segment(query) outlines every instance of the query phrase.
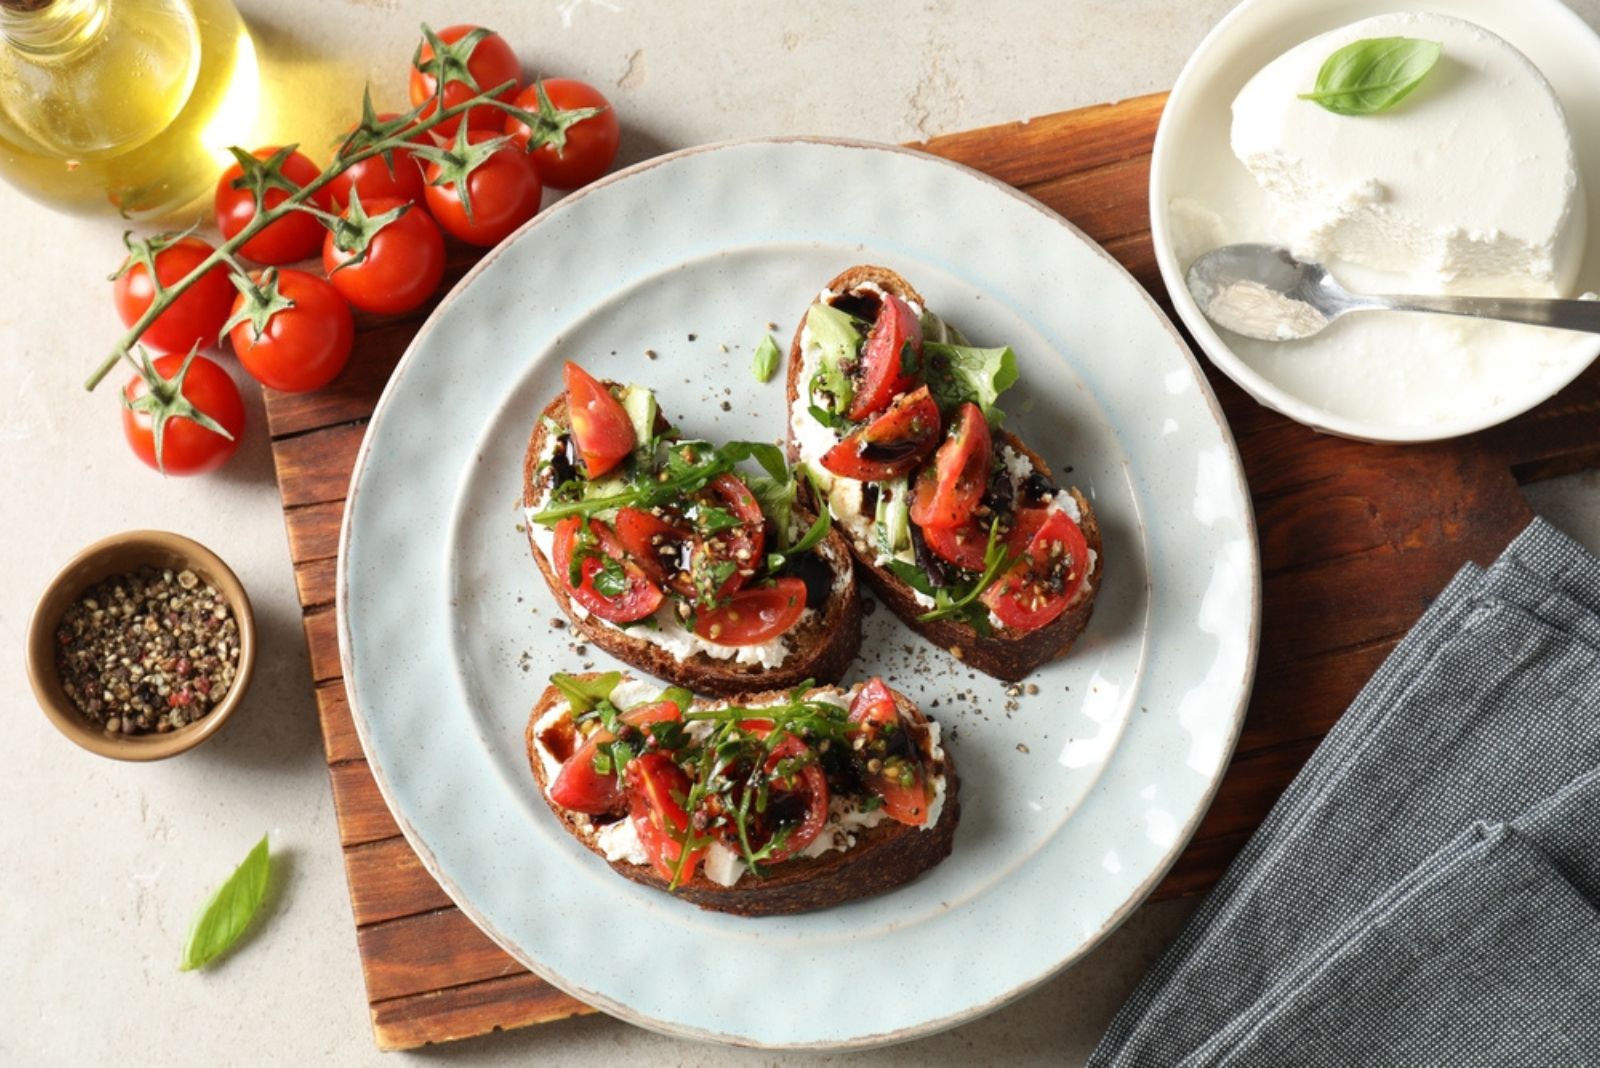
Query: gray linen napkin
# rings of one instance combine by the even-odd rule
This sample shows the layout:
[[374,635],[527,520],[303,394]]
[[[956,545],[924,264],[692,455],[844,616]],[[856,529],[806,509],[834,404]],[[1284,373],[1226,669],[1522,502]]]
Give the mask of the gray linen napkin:
[[[1581,861],[1551,858],[1519,828],[1495,829],[1557,796],[1600,765],[1600,563],[1554,528],[1535,520],[1487,574],[1470,565],[1462,570],[1366,686],[1175,943],[1115,1019],[1090,1065],[1170,1065],[1180,1063],[1255,1009],[1254,1043],[1300,1018],[1310,1034],[1325,1034],[1310,1016],[1293,1014],[1293,976],[1321,976],[1386,988],[1384,954],[1430,918],[1411,910],[1437,893],[1470,913],[1472,901],[1499,918],[1496,930],[1514,945],[1517,926],[1549,925],[1529,909],[1559,906],[1575,932],[1586,922],[1579,892],[1562,886],[1562,865]],[[1367,1020],[1340,1011],[1334,998],[1325,1024],[1387,1042]],[[1449,986],[1417,978],[1416,994],[1438,1009],[1455,998]],[[1347,1057],[1319,1063],[1414,1063],[1416,1057],[1378,1061],[1351,1048]],[[1585,993],[1600,1000],[1600,972]],[[1424,1005],[1411,1005],[1405,1019],[1422,1019]],[[1543,943],[1524,938],[1530,953]],[[1548,1063],[1539,1058],[1498,1063]]]

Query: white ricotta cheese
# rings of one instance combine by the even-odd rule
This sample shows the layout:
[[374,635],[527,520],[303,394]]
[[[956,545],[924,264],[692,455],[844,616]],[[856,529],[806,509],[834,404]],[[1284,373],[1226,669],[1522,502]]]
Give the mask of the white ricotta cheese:
[[[1299,256],[1327,263],[1353,284],[1380,290],[1546,296],[1568,295],[1575,284],[1586,244],[1585,207],[1573,143],[1560,102],[1537,67],[1503,39],[1467,21],[1432,13],[1396,13],[1366,19],[1306,41],[1267,65],[1247,83],[1233,103],[1232,149],[1278,207],[1277,229]],[[1437,65],[1412,93],[1390,111],[1370,116],[1341,116],[1297,96],[1313,89],[1319,68],[1333,51],[1360,38],[1412,37],[1441,43],[1443,50]]]

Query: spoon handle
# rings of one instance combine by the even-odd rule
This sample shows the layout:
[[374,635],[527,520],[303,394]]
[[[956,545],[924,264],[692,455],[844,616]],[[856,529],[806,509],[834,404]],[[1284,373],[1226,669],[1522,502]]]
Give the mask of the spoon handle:
[[1571,330],[1600,333],[1600,301],[1591,300],[1524,298],[1405,296],[1383,298],[1382,306],[1398,310],[1412,310],[1484,318]]

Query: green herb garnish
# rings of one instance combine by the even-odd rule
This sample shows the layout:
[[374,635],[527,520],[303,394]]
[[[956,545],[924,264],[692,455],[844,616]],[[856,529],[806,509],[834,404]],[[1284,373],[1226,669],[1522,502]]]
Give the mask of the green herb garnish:
[[1009,347],[983,348],[926,341],[924,348],[928,386],[940,409],[947,412],[966,402],[976,402],[991,425],[1003,422],[1004,415],[996,406],[999,396],[1017,381],[1019,376],[1015,354]]
[[1437,42],[1401,37],[1360,39],[1333,52],[1320,68],[1313,92],[1299,94],[1299,99],[1311,101],[1336,114],[1355,116],[1376,114],[1391,109],[1415,89],[1436,64],[1442,53],[1442,46]]
[[610,556],[603,556],[600,569],[593,574],[593,588],[603,596],[610,598],[620,597],[628,591],[629,581],[626,571],[620,560]]
[[196,920],[188,939],[179,970],[188,971],[202,967],[228,950],[242,934],[264,899],[270,868],[268,837],[264,835],[206,903]]
[[780,349],[768,334],[763,337],[753,356],[752,370],[758,382],[765,383],[771,380],[777,370],[781,357]]
[[981,616],[983,624],[987,626],[987,613],[982,611],[969,611],[982,593],[1014,563],[1015,559],[998,537],[999,525],[998,520],[991,523],[985,551],[985,568],[974,582],[954,587],[935,588],[932,594],[936,603],[934,608],[918,617],[919,621],[927,622],[960,614],[969,624],[977,627],[974,617]]
[[622,677],[620,672],[613,671],[591,677],[584,677],[561,673],[551,675],[551,681],[565,697],[575,718],[590,711],[603,702],[609,706],[609,698]]

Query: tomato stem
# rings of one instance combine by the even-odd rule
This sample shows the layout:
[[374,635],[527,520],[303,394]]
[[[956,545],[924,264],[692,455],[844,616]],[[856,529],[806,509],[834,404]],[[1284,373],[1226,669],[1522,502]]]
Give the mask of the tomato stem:
[[222,243],[183,278],[160,289],[142,315],[135,321],[85,382],[85,390],[93,391],[124,357],[143,373],[129,353],[141,336],[172,303],[211,269],[222,262],[238,270],[234,253],[263,229],[294,211],[305,210],[301,204],[355,164],[403,146],[411,137],[491,101],[495,96],[517,86],[516,79],[510,79],[447,108],[439,108],[426,118],[420,118],[422,110],[432,103],[432,99],[415,107],[398,121],[395,131],[347,155],[337,155],[318,177],[292,192],[275,207],[257,213],[239,232]]

